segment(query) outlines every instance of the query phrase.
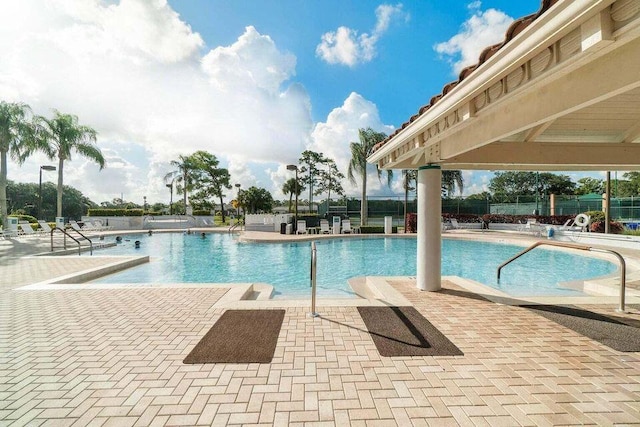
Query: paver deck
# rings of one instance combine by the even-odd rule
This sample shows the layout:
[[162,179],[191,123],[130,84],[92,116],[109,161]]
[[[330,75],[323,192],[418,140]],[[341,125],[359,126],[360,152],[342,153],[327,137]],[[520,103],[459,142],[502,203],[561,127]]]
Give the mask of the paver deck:
[[[107,263],[109,258],[75,256],[51,263],[29,257],[0,263],[0,425],[144,426],[149,425],[400,425],[640,425],[640,353],[619,353],[525,309],[486,301],[445,281],[443,292],[429,293],[417,291],[414,280],[404,279],[390,283],[464,352],[464,356],[381,358],[355,307],[321,307],[319,319],[307,317],[308,308],[288,306],[272,364],[183,365],[182,360],[224,311],[214,305],[226,293],[225,289],[188,287],[93,289],[15,290],[20,286],[58,275],[53,266],[65,274],[86,269],[88,264]],[[612,314],[614,305],[588,306]]]

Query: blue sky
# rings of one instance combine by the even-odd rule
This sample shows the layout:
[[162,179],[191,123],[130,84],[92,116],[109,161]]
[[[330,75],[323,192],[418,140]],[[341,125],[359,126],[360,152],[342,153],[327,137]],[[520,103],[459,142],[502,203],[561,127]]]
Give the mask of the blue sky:
[[[332,109],[341,104],[351,92],[357,92],[377,105],[383,122],[397,126],[402,124],[446,84],[456,78],[449,61],[436,53],[434,46],[455,36],[467,20],[490,9],[498,10],[511,17],[520,17],[538,11],[540,0],[498,1],[417,1],[394,3],[367,1],[307,1],[301,0],[239,1],[178,0],[169,3],[193,29],[202,35],[207,47],[232,44],[250,24],[259,32],[270,36],[281,49],[292,53],[297,57],[295,81],[303,83],[313,102],[312,115],[313,121],[324,121]],[[376,7],[385,4],[401,7],[401,11],[390,19],[389,27],[377,40],[375,58],[351,67],[339,64],[330,64],[318,57],[315,51],[321,35],[343,26],[361,33],[371,33],[376,24]]]
[[[80,122],[98,130],[98,144],[107,157],[107,167],[103,171],[78,156],[65,165],[65,183],[75,186],[97,203],[119,197],[140,203],[144,195],[151,202],[168,200],[162,177],[171,170],[170,160],[197,150],[211,151],[229,169],[234,183],[267,188],[278,199],[285,199],[279,188],[291,175],[285,164],[295,162],[305,148],[320,151],[333,158],[344,173],[349,159],[349,141],[356,141],[358,128],[369,126],[390,134],[455,77],[461,67],[475,63],[482,48],[502,40],[510,21],[539,10],[540,0],[426,1],[409,2],[268,0],[264,1],[158,0],[13,0],[0,3],[0,100],[27,102],[37,114],[50,115],[53,108],[79,116]],[[10,180],[37,182],[39,166],[50,161],[38,154],[21,166],[10,162],[8,174]],[[465,195],[484,190],[492,174],[480,172],[465,172]],[[387,188],[372,175],[370,195],[402,194],[399,181]],[[343,182],[348,195],[359,195],[359,187]],[[44,179],[54,181],[56,174],[46,173]]]

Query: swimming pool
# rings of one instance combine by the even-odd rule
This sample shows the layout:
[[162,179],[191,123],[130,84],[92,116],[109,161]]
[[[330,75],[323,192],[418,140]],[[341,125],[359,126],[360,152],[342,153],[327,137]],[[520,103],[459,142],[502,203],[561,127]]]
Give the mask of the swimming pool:
[[[275,296],[309,296],[310,243],[241,243],[235,235],[211,233],[202,238],[198,234],[168,233],[156,233],[151,236],[145,235],[123,236],[123,241],[117,247],[105,250],[104,255],[151,255],[152,262],[99,279],[95,283],[267,283],[275,286]],[[570,254],[562,251],[540,249],[529,253],[503,269],[501,283],[496,283],[496,267],[523,249],[519,246],[475,241],[443,239],[442,256],[442,274],[459,276],[480,282],[514,296],[551,295],[583,295],[576,291],[556,286],[560,282],[576,280],[606,275],[617,271],[614,264],[604,260]],[[354,296],[347,282],[349,278],[359,276],[416,276],[416,238],[350,238],[317,241],[317,277],[318,295],[322,297]],[[134,240],[140,240],[140,249],[134,249]]]

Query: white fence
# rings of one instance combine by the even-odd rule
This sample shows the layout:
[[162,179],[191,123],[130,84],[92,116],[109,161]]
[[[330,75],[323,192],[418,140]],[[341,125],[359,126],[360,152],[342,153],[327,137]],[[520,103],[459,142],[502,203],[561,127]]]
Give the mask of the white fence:
[[279,232],[281,223],[288,223],[293,218],[293,214],[247,214],[245,217],[245,229],[251,231],[262,231]]

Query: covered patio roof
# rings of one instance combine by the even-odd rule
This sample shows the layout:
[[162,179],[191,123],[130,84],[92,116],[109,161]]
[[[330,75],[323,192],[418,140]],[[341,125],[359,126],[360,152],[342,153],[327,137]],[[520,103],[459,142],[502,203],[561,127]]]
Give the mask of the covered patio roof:
[[414,169],[427,164],[440,165],[443,169],[520,170],[630,170],[640,167],[640,0],[543,0],[539,13],[519,19],[511,26],[503,43],[487,48],[476,65],[463,70],[458,81],[449,84],[402,127],[375,148],[367,160],[385,169]]

